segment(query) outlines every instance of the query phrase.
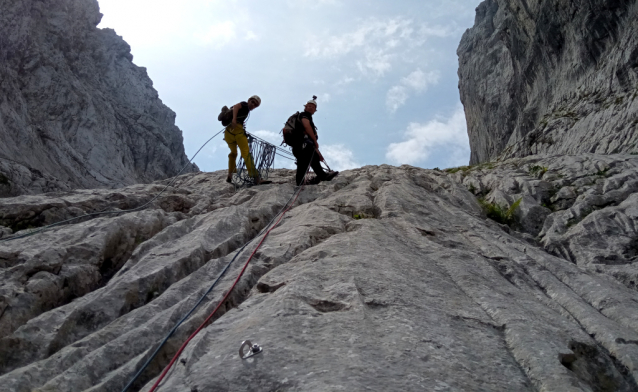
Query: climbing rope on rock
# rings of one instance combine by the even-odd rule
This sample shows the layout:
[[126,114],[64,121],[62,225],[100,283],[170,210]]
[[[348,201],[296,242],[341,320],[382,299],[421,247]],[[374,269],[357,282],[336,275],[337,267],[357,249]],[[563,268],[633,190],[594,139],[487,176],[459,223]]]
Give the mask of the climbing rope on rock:
[[[187,320],[213,289],[221,279],[236,259],[247,246],[263,234],[265,234],[251,254],[231,287],[220,301],[213,311],[199,327],[189,337],[182,345],[162,373],[149,392],[155,391],[172,366],[188,344],[205,326],[212,318],[220,307],[224,304],[229,296],[244,273],[251,260],[270,232],[279,224],[286,212],[290,210],[298,198],[306,182],[305,180],[304,183],[296,187],[294,192],[282,208],[264,228],[260,233],[241,247],[227,265],[223,269],[220,274],[210,287],[187,314],[175,325],[125,387],[121,392],[127,392],[128,390],[150,364],[164,345],[177,329],[181,325]],[[310,168],[309,164],[306,171],[306,175]],[[276,219],[276,223],[273,223]]]

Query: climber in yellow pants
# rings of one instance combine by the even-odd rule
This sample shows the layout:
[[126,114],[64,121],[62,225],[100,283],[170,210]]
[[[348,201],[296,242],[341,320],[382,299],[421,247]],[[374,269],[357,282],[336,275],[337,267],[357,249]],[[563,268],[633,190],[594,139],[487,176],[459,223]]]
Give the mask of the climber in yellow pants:
[[259,174],[255,169],[253,160],[249,150],[248,140],[243,128],[242,124],[236,124],[234,128],[233,128],[231,123],[226,129],[224,133],[224,139],[231,151],[228,156],[229,160],[229,168],[227,181],[231,183],[232,174],[236,172],[237,147],[238,147],[245,162],[249,175],[254,178],[259,176]]
[[229,170],[227,178],[227,182],[231,183],[233,174],[236,170],[237,147],[239,147],[242,156],[245,162],[249,175],[255,179],[254,182],[255,185],[266,183],[259,178],[259,174],[255,167],[253,159],[249,151],[248,141],[244,128],[244,123],[250,112],[261,105],[261,99],[256,95],[249,98],[247,102],[241,102],[233,106],[229,112],[232,112],[232,121],[226,128],[224,135],[224,139],[227,143],[230,149],[229,160]]

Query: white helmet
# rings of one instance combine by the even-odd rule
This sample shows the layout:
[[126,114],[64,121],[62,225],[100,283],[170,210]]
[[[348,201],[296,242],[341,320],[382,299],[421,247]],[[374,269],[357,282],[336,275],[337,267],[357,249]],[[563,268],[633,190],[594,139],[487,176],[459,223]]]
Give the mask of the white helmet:
[[314,104],[316,108],[317,106],[317,101],[316,103],[317,96],[313,95],[313,99],[309,100],[306,104],[306,105],[309,104]]
[[261,103],[261,100],[259,96],[255,95],[251,96],[248,100],[253,99],[258,103],[258,107]]

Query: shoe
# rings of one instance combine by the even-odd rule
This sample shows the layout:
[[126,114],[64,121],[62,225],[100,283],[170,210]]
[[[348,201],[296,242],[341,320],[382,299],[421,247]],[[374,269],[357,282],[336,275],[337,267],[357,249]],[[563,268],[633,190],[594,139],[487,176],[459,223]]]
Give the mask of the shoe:
[[337,171],[332,171],[327,174],[325,179],[323,180],[326,181],[330,181],[340,173]]
[[322,181],[316,176],[313,177],[307,181],[306,180],[306,185],[315,185],[320,183]]
[[256,178],[254,185],[262,185],[271,184],[272,182],[272,181],[257,179]]
[[226,180],[227,183],[231,183],[232,185],[232,181],[231,177],[227,177]]

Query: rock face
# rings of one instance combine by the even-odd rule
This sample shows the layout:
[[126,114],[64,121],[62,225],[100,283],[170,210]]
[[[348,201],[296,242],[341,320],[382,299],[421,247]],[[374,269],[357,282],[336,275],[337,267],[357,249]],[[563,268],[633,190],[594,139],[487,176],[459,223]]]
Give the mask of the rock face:
[[[96,28],[101,18],[96,0],[0,0],[0,141],[0,196],[38,193],[76,188],[115,187],[165,178],[176,174],[188,161],[184,153],[181,131],[174,124],[175,114],[161,102],[145,70],[133,64],[129,46],[113,30]],[[189,166],[184,172],[196,170],[196,166]]]
[[[221,304],[221,311],[194,337],[158,390],[163,391],[355,391],[638,391],[638,156],[633,155],[635,134],[629,124],[635,113],[634,34],[626,31],[636,16],[636,4],[622,1],[573,6],[566,2],[540,3],[485,1],[478,9],[476,26],[465,35],[461,44],[461,91],[468,116],[473,162],[498,161],[443,171],[381,165],[346,171],[330,182],[306,186],[289,212],[257,250],[260,233],[276,218],[295,190],[292,170],[277,170],[270,176],[274,183],[237,191],[224,181],[226,172],[184,174],[146,209],[81,220],[20,239],[8,240],[14,234],[92,212],[128,210],[146,203],[166,187],[166,180],[114,189],[66,190],[76,177],[84,186],[115,185],[160,176],[154,160],[164,157],[163,175],[185,162],[171,112],[161,105],[142,70],[131,64],[128,47],[111,32],[94,29],[99,17],[94,1],[4,2],[1,8],[30,18],[0,16],[16,26],[0,28],[25,39],[2,42],[3,69],[14,78],[0,80],[0,86],[12,99],[1,97],[2,129],[25,129],[25,135],[0,148],[22,152],[4,163],[0,185],[19,192],[60,191],[0,199],[0,383],[3,391],[121,391],[164,338],[221,275],[220,282],[167,342],[130,390],[147,392],[186,338]],[[244,361],[237,356],[241,341],[248,339],[263,346],[264,352]],[[256,255],[227,301],[220,303],[252,252]],[[80,166],[79,161],[106,162],[106,157],[123,156],[122,165]],[[161,141],[127,154],[153,134]],[[92,119],[103,119],[109,132],[99,133]],[[38,154],[47,146],[57,150],[47,161]],[[107,139],[90,147],[85,143],[97,135]],[[33,166],[19,162],[35,150]],[[78,167],[92,167],[90,182]],[[65,165],[62,151],[78,163]],[[28,102],[39,102],[35,110],[27,110]]]
[[[512,218],[502,227],[522,239],[539,246],[549,253],[565,259],[585,269],[609,275],[632,289],[637,289],[638,276],[633,266],[638,260],[638,233],[635,226],[638,212],[638,157],[631,155],[606,155],[582,154],[577,156],[541,157],[533,156],[520,159],[513,158],[502,162],[447,170],[477,196],[484,205],[493,206],[502,213],[512,208]],[[499,220],[497,210],[494,217]],[[517,202],[518,207],[511,208]],[[501,221],[507,218],[500,216]]]
[[[172,391],[358,390],[631,391],[638,389],[638,293],[630,278],[636,274],[634,232],[638,217],[634,179],[638,158],[628,155],[588,157],[527,158],[505,162],[498,167],[476,167],[447,173],[410,167],[370,166],[342,173],[331,182],[306,187],[292,209],[266,239],[218,317],[192,340],[159,390]],[[275,183],[234,192],[222,172],[184,175],[146,210],[63,226],[22,239],[0,243],[0,383],[6,391],[119,391],[173,326],[205,292],[242,245],[265,227],[293,194],[293,171],[277,170],[271,177]],[[164,187],[159,183],[110,190],[87,190],[0,200],[0,213],[5,231],[40,225],[94,210],[136,207]],[[194,331],[221,299],[255,247],[255,241],[242,252],[220,283],[166,345],[132,390],[147,390],[188,335]],[[500,224],[488,218],[473,192],[504,200],[527,198],[518,208],[543,223],[538,239],[529,233],[539,229]],[[262,345],[265,352],[241,361],[236,350],[245,338]],[[596,208],[588,216],[583,212],[588,206]]]
[[464,34],[457,52],[459,56],[459,90],[465,110],[472,153],[470,164],[486,162],[498,158],[521,157],[533,154],[568,154],[591,153],[606,154],[638,152],[638,35],[635,30],[638,20],[638,2],[627,0],[603,0],[594,2],[501,0],[487,0],[478,5],[475,25]]

